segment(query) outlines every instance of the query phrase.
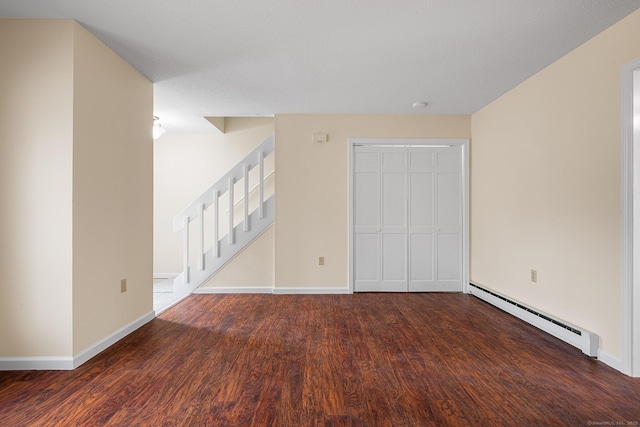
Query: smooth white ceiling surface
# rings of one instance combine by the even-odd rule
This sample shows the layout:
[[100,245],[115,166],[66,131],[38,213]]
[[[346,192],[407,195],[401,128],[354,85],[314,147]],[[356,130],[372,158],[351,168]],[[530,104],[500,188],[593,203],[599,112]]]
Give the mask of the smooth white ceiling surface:
[[[88,29],[154,83],[154,112],[169,131],[215,132],[215,128],[202,116],[253,116],[286,113],[471,114],[639,7],[639,0],[237,0],[0,0],[0,17],[73,18]],[[426,101],[429,105],[421,110],[410,107],[414,101]]]

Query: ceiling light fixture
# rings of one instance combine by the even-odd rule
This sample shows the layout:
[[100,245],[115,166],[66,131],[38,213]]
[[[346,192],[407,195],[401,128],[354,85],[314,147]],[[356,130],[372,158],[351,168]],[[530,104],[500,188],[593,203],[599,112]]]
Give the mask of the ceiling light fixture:
[[419,101],[421,102],[414,102],[412,105],[413,108],[423,108],[427,106],[428,105],[427,102]]
[[153,140],[157,139],[161,136],[166,132],[166,129],[162,128],[160,122],[159,124],[159,119],[157,116],[153,116]]

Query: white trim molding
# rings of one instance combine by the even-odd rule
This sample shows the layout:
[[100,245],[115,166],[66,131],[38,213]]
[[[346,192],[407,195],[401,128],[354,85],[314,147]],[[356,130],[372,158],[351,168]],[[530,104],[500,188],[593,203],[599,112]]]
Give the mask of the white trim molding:
[[170,303],[162,307],[157,310],[155,310],[155,315],[156,317],[168,309],[176,305],[182,301],[190,295],[191,294],[187,293],[181,296],[180,296],[176,299]]
[[274,287],[200,287],[193,290],[192,294],[269,294],[273,293]]
[[602,362],[616,370],[622,372],[622,366],[621,359],[614,356],[603,350],[600,350],[599,349],[597,359]]
[[276,287],[273,291],[274,294],[349,294],[349,287]]
[[142,326],[155,318],[155,313],[151,311],[110,335],[89,347],[72,357],[58,357],[54,356],[50,357],[4,357],[0,358],[0,371],[7,370],[73,370]]
[[622,67],[621,74],[621,94],[622,176],[622,228],[621,232],[622,258],[622,293],[621,297],[622,311],[622,346],[621,371],[628,375],[636,377],[640,376],[640,257],[635,254],[640,255],[640,186],[633,182],[639,179],[636,175],[640,175],[640,141],[635,140],[634,131],[634,72],[640,71],[640,58]]
[[176,278],[179,274],[180,273],[154,273],[153,275],[153,279],[172,279]]
[[0,371],[33,370],[73,370],[73,357],[0,357]]
[[73,357],[74,363],[73,370],[90,359],[133,332],[155,318],[155,312],[151,311],[135,320],[117,331],[82,351]]
[[325,287],[222,287],[216,288],[212,287],[208,288],[197,288],[191,293],[196,294],[278,294],[282,295],[287,294],[349,294],[349,288],[342,286],[329,286]]

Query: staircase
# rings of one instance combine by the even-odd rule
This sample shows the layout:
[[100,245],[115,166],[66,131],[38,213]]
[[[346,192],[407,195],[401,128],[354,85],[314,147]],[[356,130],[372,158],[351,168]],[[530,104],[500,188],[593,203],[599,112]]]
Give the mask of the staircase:
[[265,158],[274,152],[274,136],[271,135],[206,191],[173,218],[173,232],[183,231],[183,271],[174,280],[174,289],[177,294],[189,293],[206,282],[268,228],[275,220],[275,194],[265,199],[265,181],[272,177],[274,171],[265,174]]

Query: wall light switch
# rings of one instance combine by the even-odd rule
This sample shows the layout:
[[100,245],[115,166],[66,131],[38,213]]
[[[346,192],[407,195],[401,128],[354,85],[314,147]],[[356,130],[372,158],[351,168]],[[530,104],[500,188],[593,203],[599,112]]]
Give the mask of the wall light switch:
[[325,263],[325,258],[324,256],[320,256],[318,259],[318,265],[323,266]]
[[533,282],[537,282],[537,270],[533,270],[532,268],[530,275],[531,281]]
[[127,282],[126,277],[125,279],[121,279],[120,289],[121,293],[122,293],[126,292],[127,288]]

